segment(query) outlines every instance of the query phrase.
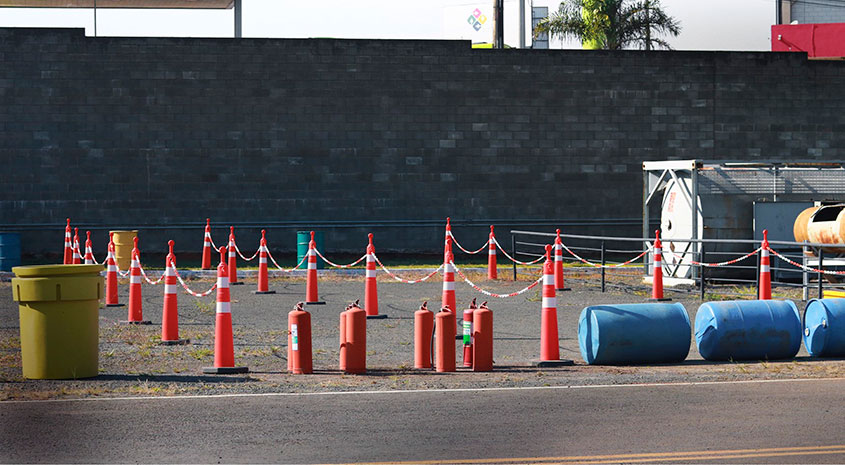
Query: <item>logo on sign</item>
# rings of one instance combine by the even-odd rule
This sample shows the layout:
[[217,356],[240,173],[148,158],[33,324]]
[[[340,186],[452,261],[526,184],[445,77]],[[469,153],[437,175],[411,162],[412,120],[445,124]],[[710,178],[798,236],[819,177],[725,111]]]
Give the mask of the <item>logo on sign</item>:
[[471,15],[467,18],[467,23],[472,26],[475,31],[479,31],[487,20],[487,18],[480,10],[476,8]]

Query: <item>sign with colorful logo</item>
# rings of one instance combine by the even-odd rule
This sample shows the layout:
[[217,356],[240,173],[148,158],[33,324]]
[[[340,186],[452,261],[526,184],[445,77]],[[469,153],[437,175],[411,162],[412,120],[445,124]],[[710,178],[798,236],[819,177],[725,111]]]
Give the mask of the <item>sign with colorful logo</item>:
[[479,31],[487,20],[487,16],[483,15],[480,9],[476,8],[471,15],[467,18],[467,23],[472,26],[475,31]]

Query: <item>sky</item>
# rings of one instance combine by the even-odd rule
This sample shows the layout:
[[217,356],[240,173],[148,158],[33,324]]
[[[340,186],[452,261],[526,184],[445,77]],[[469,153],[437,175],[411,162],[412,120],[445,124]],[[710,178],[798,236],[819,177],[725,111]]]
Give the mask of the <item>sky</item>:
[[[472,14],[492,18],[492,0],[312,0],[308,1],[276,0],[243,0],[243,37],[305,38],[313,37],[403,39],[464,39],[480,42],[492,40],[492,20],[474,27],[467,21]],[[681,22],[682,32],[677,38],[667,38],[674,49],[681,50],[770,50],[770,29],[775,17],[775,0],[662,0],[663,9]],[[96,34],[104,36],[162,36],[229,37],[233,35],[233,10],[137,10],[97,9]],[[87,35],[94,35],[94,15],[92,9],[40,9],[0,8],[0,27],[85,27]],[[505,0],[505,43],[514,46],[519,46],[519,1],[525,1],[527,18],[526,41],[530,46],[530,27],[531,5],[556,10],[560,0]],[[578,43],[552,40],[549,48],[580,48]]]

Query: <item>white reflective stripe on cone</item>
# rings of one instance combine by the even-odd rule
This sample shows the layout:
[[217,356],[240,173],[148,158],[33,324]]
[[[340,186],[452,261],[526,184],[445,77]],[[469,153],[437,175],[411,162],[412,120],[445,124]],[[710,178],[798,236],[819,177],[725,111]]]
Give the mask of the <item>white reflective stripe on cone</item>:
[[315,261],[310,261],[309,259],[307,269],[310,270],[315,270],[317,269],[317,265]]
[[165,293],[168,294],[176,294],[177,292],[177,285],[175,284],[165,284]]
[[219,276],[217,280],[217,288],[220,289],[229,288],[229,281],[227,276]]
[[543,297],[542,300],[542,308],[556,308],[556,297]]
[[132,275],[134,276],[130,276],[130,284],[141,284],[141,276],[136,276]]
[[376,270],[371,270],[367,269],[366,272],[366,278],[375,278],[376,276]]
[[543,277],[543,285],[554,285],[554,275],[550,274],[544,274]]
[[259,257],[259,264],[267,264],[267,258],[265,257]]
[[168,266],[165,271],[165,276],[176,276],[175,271],[172,267]]
[[231,313],[230,308],[230,302],[217,302],[216,305],[216,313]]
[[769,273],[770,271],[770,265],[761,265],[761,267],[760,269],[761,273]]
[[118,268],[116,266],[112,265],[108,265],[107,270],[109,272],[117,272],[118,270]]
[[443,290],[446,291],[452,291],[455,289],[455,285],[454,281],[444,281],[443,284]]
[[451,263],[446,263],[444,269],[444,273],[454,273],[455,270]]

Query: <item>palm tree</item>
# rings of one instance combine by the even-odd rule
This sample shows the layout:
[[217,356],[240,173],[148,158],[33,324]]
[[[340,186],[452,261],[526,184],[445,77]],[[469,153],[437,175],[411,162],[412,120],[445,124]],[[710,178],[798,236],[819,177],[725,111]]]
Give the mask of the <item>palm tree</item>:
[[668,42],[655,36],[664,35],[678,36],[681,28],[678,21],[664,12],[661,7],[660,0],[563,0],[558,11],[539,23],[534,30],[535,35],[545,32],[562,39],[579,39],[586,48],[612,49],[635,48],[649,50],[653,48],[671,49]]

